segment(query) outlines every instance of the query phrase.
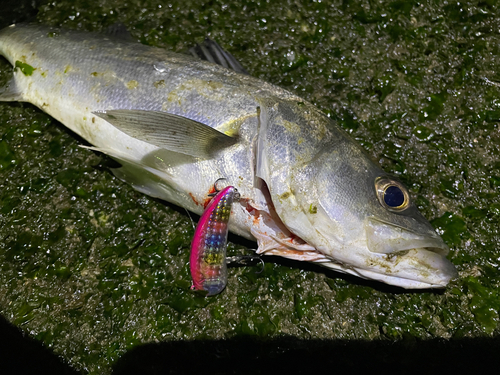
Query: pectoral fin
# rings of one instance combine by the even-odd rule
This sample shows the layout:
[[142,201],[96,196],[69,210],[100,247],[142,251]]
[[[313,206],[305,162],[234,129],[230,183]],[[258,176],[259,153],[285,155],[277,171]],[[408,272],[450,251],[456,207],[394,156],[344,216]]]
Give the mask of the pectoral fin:
[[209,126],[182,116],[158,111],[132,110],[110,110],[104,111],[92,112],[96,115],[107,121],[120,130],[130,136],[140,140],[168,150],[200,158],[211,158],[219,151],[225,148],[233,145],[237,142],[237,138],[228,136]]

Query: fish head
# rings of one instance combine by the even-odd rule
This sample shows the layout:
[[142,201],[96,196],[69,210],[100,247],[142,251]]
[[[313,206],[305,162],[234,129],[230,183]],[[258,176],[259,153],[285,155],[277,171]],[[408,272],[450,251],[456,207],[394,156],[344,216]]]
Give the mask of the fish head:
[[[426,219],[421,215],[403,184],[383,171],[349,136],[339,129],[326,124],[327,130],[321,138],[314,134],[318,121],[331,121],[321,114],[314,117],[315,125],[307,127],[306,122],[310,123],[311,113],[306,118],[300,117],[295,110],[295,116],[285,115],[277,108],[268,118],[267,131],[280,134],[281,145],[268,136],[264,149],[268,158],[265,175],[273,205],[281,221],[290,231],[326,257],[321,260],[321,265],[343,272],[409,289],[421,289],[443,287],[458,273],[446,256],[450,250]],[[293,136],[290,124],[280,125],[293,119],[299,122],[297,129],[308,129]],[[283,139],[299,139],[303,141],[287,145],[288,149],[284,152]]]

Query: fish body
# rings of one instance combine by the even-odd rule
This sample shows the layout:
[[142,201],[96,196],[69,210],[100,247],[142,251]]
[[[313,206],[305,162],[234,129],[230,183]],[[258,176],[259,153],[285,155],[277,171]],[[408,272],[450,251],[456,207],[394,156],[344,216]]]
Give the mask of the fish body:
[[228,186],[215,195],[208,205],[201,217],[196,228],[191,247],[190,260],[190,269],[193,281],[192,289],[201,290],[206,291],[208,296],[214,295],[220,293],[225,287],[227,283],[227,274],[226,253],[228,230],[228,224],[234,199],[240,198],[237,190],[232,186]]
[[[229,229],[236,234],[258,242],[257,252],[317,263],[334,270],[407,288],[443,287],[458,273],[446,256],[449,249],[412,202],[405,187],[376,166],[359,146],[329,118],[311,104],[283,89],[260,80],[193,57],[97,34],[56,29],[38,25],[14,25],[0,31],[0,52],[15,68],[13,78],[0,92],[0,101],[25,101],[36,105],[92,144],[94,148],[118,160],[122,166],[113,173],[143,193],[169,201],[199,214],[203,213],[206,194],[213,181],[222,176],[240,192],[241,199],[234,207]],[[201,135],[205,127],[212,135]]]

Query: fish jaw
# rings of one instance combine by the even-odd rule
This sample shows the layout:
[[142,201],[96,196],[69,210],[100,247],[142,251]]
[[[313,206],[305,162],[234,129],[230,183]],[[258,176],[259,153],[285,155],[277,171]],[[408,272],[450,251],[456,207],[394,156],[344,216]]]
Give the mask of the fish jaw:
[[333,262],[329,262],[321,263],[321,265],[339,272],[350,274],[366,279],[378,281],[387,284],[407,289],[420,289],[445,288],[452,279],[459,276],[453,264],[444,257],[424,248],[417,248],[411,250],[405,251],[392,257],[386,254],[379,254],[371,259],[370,269],[366,269],[354,267],[350,268]]
[[443,288],[453,279],[458,276],[456,269],[446,257],[450,250],[439,235],[434,232],[422,234],[370,217],[365,220],[366,243],[365,256],[366,269],[360,268],[354,268],[355,272],[361,277],[373,279],[394,285],[409,289]]
[[365,228],[368,250],[373,253],[391,254],[395,254],[402,251],[418,248],[424,248],[436,253],[446,256],[449,252],[449,248],[439,236],[434,232],[423,234],[409,230],[408,229],[385,222],[373,217],[370,217],[365,220]]

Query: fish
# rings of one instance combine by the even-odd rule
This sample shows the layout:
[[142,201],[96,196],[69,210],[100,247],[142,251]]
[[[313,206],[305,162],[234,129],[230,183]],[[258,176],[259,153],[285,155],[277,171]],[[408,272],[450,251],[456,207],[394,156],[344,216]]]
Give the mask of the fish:
[[192,242],[190,257],[190,269],[193,282],[192,289],[207,292],[207,296],[212,296],[221,292],[226,287],[228,276],[226,254],[228,231],[228,223],[230,218],[233,201],[239,200],[239,194],[237,190],[234,186],[227,186],[216,194],[210,202],[201,217],[196,228]]
[[104,153],[119,162],[121,167],[113,170],[114,174],[142,193],[162,199],[201,215],[211,184],[221,176],[242,195],[233,206],[229,231],[258,243],[256,253],[314,263],[335,271],[408,289],[444,288],[459,273],[447,256],[449,248],[419,211],[405,186],[396,178],[383,171],[351,137],[319,109],[293,93],[233,68],[185,54],[180,54],[103,34],[54,28],[42,25],[16,24],[0,31],[0,52],[14,67],[12,78],[0,90],[0,101],[18,101],[29,102],[59,121],[91,144],[88,148]]

